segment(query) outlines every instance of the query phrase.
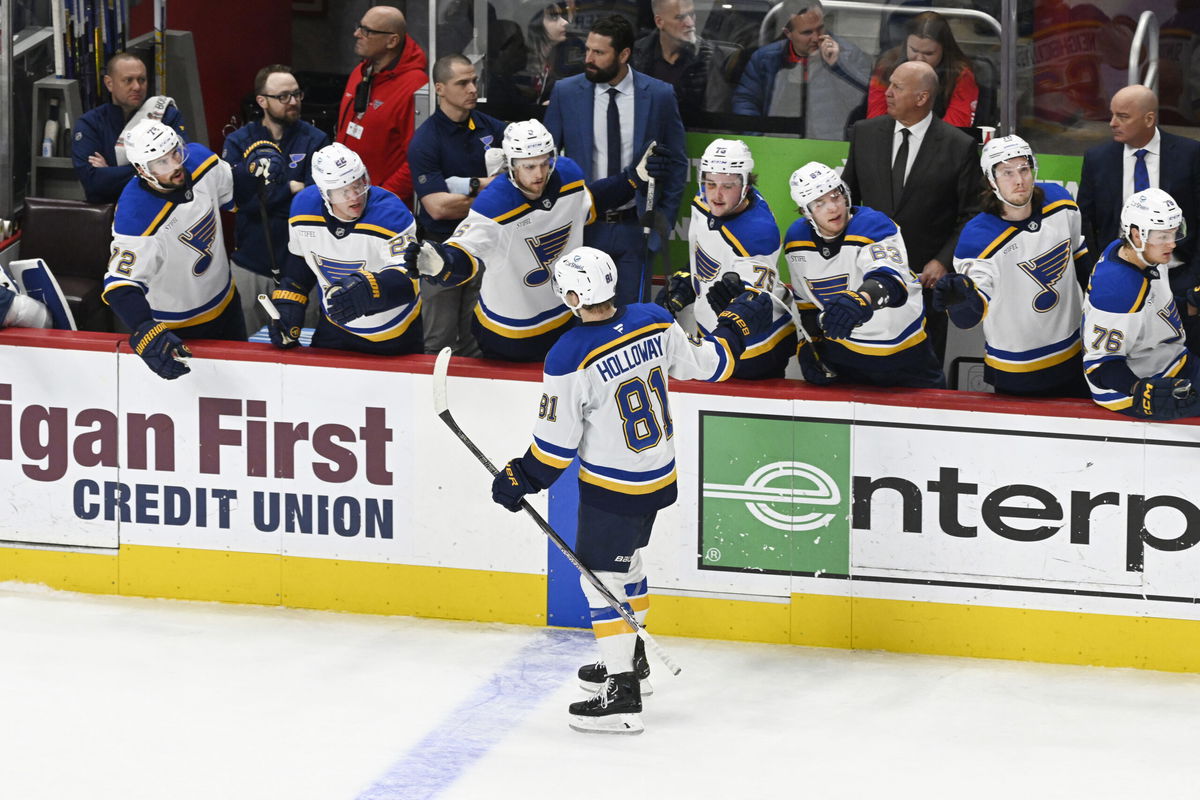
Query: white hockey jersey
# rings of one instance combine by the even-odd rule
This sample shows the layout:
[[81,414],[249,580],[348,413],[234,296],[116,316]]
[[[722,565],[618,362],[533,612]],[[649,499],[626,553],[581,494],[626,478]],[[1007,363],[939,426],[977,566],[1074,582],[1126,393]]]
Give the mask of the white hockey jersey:
[[702,197],[697,195],[692,202],[688,239],[693,286],[697,296],[694,306],[695,319],[700,332],[706,334],[715,328],[717,316],[707,301],[708,290],[724,273],[732,271],[741,275],[744,284],[772,294],[782,302],[776,305],[770,327],[764,332],[748,339],[741,360],[746,361],[769,354],[775,347],[786,346],[790,352],[795,344],[786,344],[795,334],[795,326],[787,309],[792,297],[790,290],[779,278],[778,263],[781,243],[776,219],[758,189],[751,187],[749,191],[750,203],[747,209],[733,216],[713,217]]
[[1081,216],[1077,205],[1065,188],[1051,183],[1038,183],[1045,193],[1045,201],[1026,221],[1011,222],[983,212],[968,221],[960,236],[954,256],[955,271],[970,276],[984,302],[983,329],[986,345],[986,380],[1003,390],[1034,390],[1061,383],[1071,376],[1062,373],[1068,369],[1078,374],[1077,356],[1082,350],[1078,329],[1083,297],[1075,276],[1074,262],[1088,253],[1081,232]]
[[1182,322],[1166,277],[1151,277],[1143,270],[1121,258],[1117,253],[1122,243],[1118,240],[1110,244],[1095,267],[1084,304],[1082,332],[1084,350],[1083,363],[1092,397],[1097,404],[1116,411],[1127,409],[1133,402],[1127,389],[1108,389],[1093,383],[1091,373],[1108,361],[1123,360],[1137,378],[1174,377],[1182,371],[1188,356]]
[[170,328],[193,327],[217,318],[231,302],[235,289],[224,242],[219,214],[222,209],[233,210],[233,177],[229,165],[202,145],[189,142],[183,168],[191,175],[188,187],[166,194],[153,190],[140,179],[132,179],[121,194],[114,217],[112,250],[104,283],[104,294],[122,287],[135,287],[144,293],[155,318]]
[[[289,218],[289,251],[304,260],[316,276],[323,290],[352,272],[362,270],[377,273],[387,270],[404,271],[404,251],[415,240],[416,228],[415,219],[403,202],[390,192],[378,186],[370,187],[366,206],[362,216],[354,222],[342,222],[327,214],[318,187],[307,186],[294,197]],[[321,292],[322,311],[329,323],[358,336],[376,342],[394,339],[405,334],[419,317],[421,303],[416,281],[412,281],[414,288],[413,299],[395,307],[354,319],[345,324],[334,323],[329,317],[324,291]]]
[[475,275],[482,264],[484,271],[475,316],[485,331],[507,340],[529,340],[565,327],[572,321],[572,315],[555,292],[550,281],[554,263],[561,255],[583,245],[583,228],[596,218],[592,199],[579,166],[569,158],[559,157],[543,198],[532,202],[515,187],[507,174],[496,179],[477,196],[468,215],[445,243],[468,254],[474,267],[463,283]]
[[906,247],[897,225],[886,214],[867,207],[855,207],[847,227],[840,237],[827,241],[818,236],[809,220],[802,217],[793,222],[786,233],[784,251],[800,311],[821,310],[839,292],[856,290],[868,276],[883,274],[897,280],[908,291],[904,305],[876,310],[871,318],[853,331],[847,339],[828,339],[822,342],[821,354],[835,364],[848,364],[867,372],[897,369],[918,355],[920,343],[926,341],[924,309],[919,279],[909,268]]
[[549,486],[578,454],[581,502],[625,514],[647,513],[671,504],[676,498],[673,426],[668,397],[668,377],[722,382],[732,375],[736,360],[722,337],[690,338],[665,309],[653,304],[638,303],[619,308],[615,316],[603,322],[584,323],[566,332],[551,349],[544,364],[544,390],[532,443],[521,464],[542,486]]

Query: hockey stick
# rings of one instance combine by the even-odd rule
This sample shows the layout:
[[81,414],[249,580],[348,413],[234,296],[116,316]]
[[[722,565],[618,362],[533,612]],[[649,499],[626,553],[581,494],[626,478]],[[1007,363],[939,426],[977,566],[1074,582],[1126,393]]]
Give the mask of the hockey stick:
[[[575,553],[527,500],[521,499],[521,506],[568,560],[647,645],[663,662],[674,676],[680,673],[681,668],[591,570],[581,563]],[[492,462],[457,424],[448,408],[447,379],[448,369],[452,351],[450,347],[446,347],[437,355],[433,375],[433,402],[435,412],[457,437],[493,476],[499,472]]]
[[[797,330],[797,334],[812,348],[812,352],[819,367],[829,379],[836,379],[837,373],[820,359],[815,343],[804,326],[799,313],[796,309],[794,302],[785,302],[776,297],[770,292],[766,292],[775,305],[781,306],[790,315]],[[791,290],[789,286],[789,295]]]
[[270,319],[270,325],[279,329],[281,336],[281,340],[286,346],[293,342],[297,341],[297,337],[292,337],[283,325],[281,321],[281,317],[275,305],[268,295],[260,293],[257,298],[260,305],[268,315]]
[[277,288],[280,282],[280,271],[276,259],[271,235],[269,214],[267,209],[268,197],[267,185],[265,181],[258,180],[257,192],[260,206],[260,215],[271,273]]

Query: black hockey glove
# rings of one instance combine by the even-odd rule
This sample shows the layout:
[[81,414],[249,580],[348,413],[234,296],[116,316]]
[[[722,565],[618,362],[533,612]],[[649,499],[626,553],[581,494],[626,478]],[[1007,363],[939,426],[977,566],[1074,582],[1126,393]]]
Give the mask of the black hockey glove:
[[1200,309],[1200,286],[1195,286],[1185,291],[1185,299],[1187,304]]
[[283,157],[279,147],[275,142],[264,140],[258,140],[247,147],[243,154],[247,171],[266,185],[276,184],[283,181],[285,165]]
[[349,274],[332,286],[327,296],[326,304],[330,318],[338,324],[344,324],[373,312],[383,310],[386,304],[377,277],[369,271],[361,270]]
[[408,276],[414,280],[422,278],[436,279],[446,271],[447,261],[444,244],[427,241],[410,243],[404,250],[404,269]]
[[534,494],[539,491],[522,467],[519,459],[512,459],[495,475],[492,486],[492,500],[512,512],[520,511],[522,498],[527,494]]
[[152,319],[143,323],[131,334],[130,343],[134,350],[157,375],[171,381],[191,371],[185,360],[191,357],[191,353],[182,340],[162,323]]
[[854,328],[870,320],[875,312],[866,296],[856,291],[843,291],[835,294],[831,301],[827,304],[820,323],[827,336],[834,339],[843,339],[849,337]]
[[832,384],[837,380],[837,374],[821,360],[815,344],[802,339],[798,342],[797,357],[803,379],[810,384],[821,386]]
[[641,184],[647,184],[650,179],[665,180],[670,176],[672,165],[671,159],[672,155],[671,151],[665,147],[652,142],[646,149],[636,167],[632,170],[635,181]]
[[696,296],[692,276],[688,271],[677,271],[668,277],[667,283],[659,292],[655,298],[655,303],[670,311],[673,316],[677,316],[685,308],[695,302]]
[[710,286],[706,294],[706,298],[714,313],[718,315],[736,298],[748,290],[739,274],[731,271],[723,274],[720,279]]
[[272,294],[272,301],[280,315],[280,320],[271,320],[268,330],[272,344],[277,348],[288,349],[300,346],[299,337],[309,297],[303,293],[286,277]]
[[745,340],[753,336],[763,333],[769,328],[773,315],[771,297],[766,293],[756,290],[747,290],[734,300],[718,315],[717,327],[727,327],[734,330]]
[[944,276],[933,286],[931,301],[932,308],[936,311],[943,311],[951,307],[967,301],[974,297],[978,297],[973,281],[969,276],[961,273],[952,273]]
[[1138,379],[1131,392],[1132,398],[1131,411],[1135,417],[1146,419],[1169,420],[1185,416],[1197,402],[1197,394],[1189,379],[1165,378]]

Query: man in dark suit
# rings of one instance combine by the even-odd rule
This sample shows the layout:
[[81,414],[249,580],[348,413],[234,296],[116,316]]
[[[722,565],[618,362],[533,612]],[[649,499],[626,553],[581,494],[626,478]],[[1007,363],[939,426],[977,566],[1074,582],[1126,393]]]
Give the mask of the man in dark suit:
[[[668,149],[673,166],[669,178],[656,185],[655,211],[663,214],[665,232],[674,227],[687,170],[683,127],[672,86],[632,70],[628,65],[634,40],[633,27],[624,17],[614,15],[599,19],[592,27],[586,42],[585,73],[555,83],[543,123],[566,153],[582,167],[588,182],[612,176],[635,163],[652,141]],[[650,259],[639,218],[645,212],[646,190],[639,189],[636,198],[623,208],[607,212],[585,231],[585,244],[611,254],[618,268],[617,305],[648,301],[651,274]],[[667,245],[665,239],[656,233],[650,236],[649,251],[656,252]]]
[[899,65],[893,73],[886,95],[888,115],[860,121],[851,128],[849,155],[842,175],[854,202],[887,213],[899,226],[908,252],[910,269],[919,275],[924,291],[928,334],[940,362],[944,360],[947,319],[944,312],[936,312],[930,307],[931,289],[942,276],[952,271],[954,248],[963,225],[979,211],[979,182],[978,155],[973,138],[932,114],[938,79],[933,69],[923,62],[911,61]]
[[[1120,236],[1119,215],[1124,202],[1130,195],[1148,188],[1158,188],[1167,192],[1181,208],[1188,235],[1175,249],[1169,271],[1171,287],[1177,298],[1200,282],[1200,249],[1197,245],[1200,208],[1200,142],[1157,129],[1158,99],[1148,87],[1131,84],[1117,91],[1110,104],[1113,141],[1089,149],[1084,156],[1078,201],[1083,220],[1083,230],[1090,253],[1097,259],[1109,244]],[[1080,280],[1086,286],[1087,275]]]

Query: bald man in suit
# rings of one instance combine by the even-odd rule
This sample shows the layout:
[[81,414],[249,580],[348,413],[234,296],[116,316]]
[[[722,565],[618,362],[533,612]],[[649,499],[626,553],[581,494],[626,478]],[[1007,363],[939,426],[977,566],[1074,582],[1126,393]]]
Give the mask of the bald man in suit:
[[857,122],[851,130],[849,154],[842,176],[850,190],[853,202],[885,213],[898,224],[908,252],[910,269],[919,275],[924,291],[928,333],[940,363],[944,359],[947,321],[944,312],[935,312],[930,306],[931,289],[942,276],[952,271],[953,254],[961,227],[979,211],[980,173],[975,139],[933,115],[933,104],[938,84],[936,72],[925,62],[911,61],[900,64],[893,73],[886,95],[888,115]]

